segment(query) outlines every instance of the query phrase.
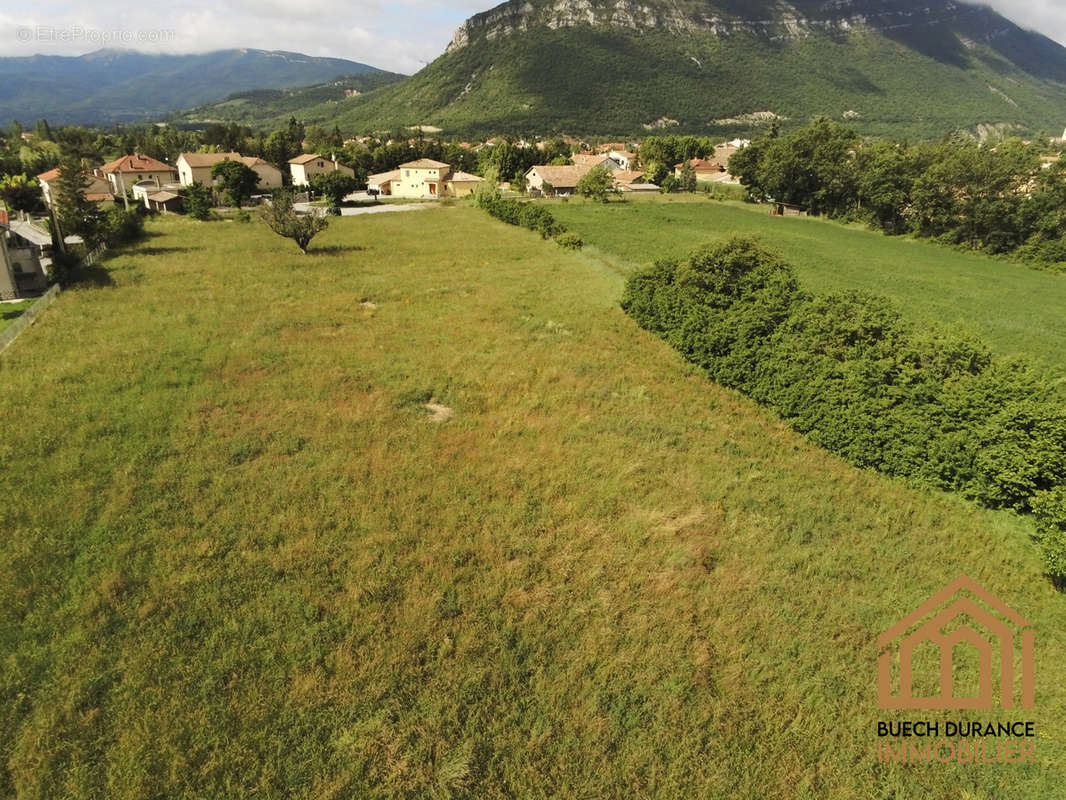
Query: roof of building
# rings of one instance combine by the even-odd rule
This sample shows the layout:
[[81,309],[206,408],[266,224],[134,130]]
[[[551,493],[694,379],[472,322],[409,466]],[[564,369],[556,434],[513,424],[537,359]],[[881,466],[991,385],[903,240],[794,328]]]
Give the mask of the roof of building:
[[299,165],[303,165],[315,160],[320,160],[332,161],[333,159],[325,157],[317,153],[313,153],[309,154],[304,154],[289,160],[288,164]]
[[183,153],[179,155],[179,159],[184,159],[188,166],[194,168],[209,167],[226,160],[243,160],[242,154],[235,152],[228,152],[224,153]]
[[577,153],[572,156],[572,159],[575,165],[585,165],[590,163],[595,164],[600,164],[606,161],[610,160],[606,154],[596,154],[583,152],[581,153]]
[[611,155],[615,155],[626,158],[631,160],[636,158],[636,154],[625,150],[617,149],[619,150],[611,150],[610,153]]
[[393,170],[391,171],[368,176],[368,184],[373,184],[377,185],[394,180],[398,180],[400,177],[400,170]]
[[424,158],[398,165],[400,169],[451,169],[449,164],[430,159]]
[[103,173],[116,173],[156,172],[161,171],[169,172],[174,171],[174,167],[151,157],[139,154],[134,154],[121,157],[105,165],[100,168]]
[[593,165],[567,165],[563,166],[547,165],[538,165],[531,168],[527,175],[535,169],[542,179],[557,188],[575,187],[582,177],[591,171]]
[[638,182],[644,175],[644,171],[630,170],[620,170],[613,173],[612,177],[617,184],[629,184]]
[[[693,158],[687,162],[694,170],[698,171],[705,170],[722,171],[724,168],[720,165],[714,162],[708,161],[704,159]],[[685,162],[682,162],[675,165],[675,169],[680,169],[684,167]]]
[[60,172],[59,168],[55,168],[40,174],[37,177],[39,181],[50,182],[58,178]]
[[484,179],[479,176],[473,174],[460,171],[452,172],[445,176],[445,181],[456,182],[480,182]]
[[270,167],[276,170],[277,168],[274,164],[259,157],[253,156],[240,156],[239,160],[240,160],[249,167],[266,166]]
[[149,201],[164,202],[176,199],[178,199],[182,196],[169,191],[161,191],[148,196]]
[[[51,234],[45,230],[30,222],[23,220],[10,220],[8,227],[15,234],[37,246],[43,247],[52,245]],[[64,241],[69,244],[79,244],[83,242],[81,236],[72,235],[64,237]]]

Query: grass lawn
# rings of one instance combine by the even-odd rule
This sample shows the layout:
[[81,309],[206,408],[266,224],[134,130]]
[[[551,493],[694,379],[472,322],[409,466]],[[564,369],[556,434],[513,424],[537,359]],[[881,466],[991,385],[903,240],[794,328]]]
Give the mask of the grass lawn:
[[0,330],[1,332],[17,319],[36,302],[36,298],[15,302],[0,303]]
[[[1027,522],[855,470],[809,444],[740,396],[707,382],[617,308],[623,279],[596,255],[571,253],[470,207],[335,219],[306,256],[259,225],[163,218],[149,224],[151,239],[101,262],[111,280],[71,290],[0,359],[0,416],[9,420],[0,448],[0,796],[21,798],[725,798],[1051,798],[1064,786],[1066,599],[1043,580]],[[981,713],[982,718],[1034,720],[1039,737],[1035,764],[888,766],[876,762],[877,720],[947,718],[931,712],[889,713],[876,710],[876,636],[964,570],[1037,626],[1036,709]],[[429,401],[451,409],[452,418],[433,422]],[[973,664],[963,663],[957,680],[973,682]]]
[[959,252],[937,244],[885,235],[856,226],[848,227],[821,219],[770,217],[768,207],[696,197],[640,198],[627,203],[603,205],[575,199],[553,205],[553,213],[625,271],[666,257],[683,256],[700,244],[735,234],[756,235],[796,266],[806,289],[824,293],[846,289],[864,289],[891,297],[915,321],[959,325],[981,336],[1000,354],[1024,353],[1038,357],[1066,372],[1066,278],[983,256]]

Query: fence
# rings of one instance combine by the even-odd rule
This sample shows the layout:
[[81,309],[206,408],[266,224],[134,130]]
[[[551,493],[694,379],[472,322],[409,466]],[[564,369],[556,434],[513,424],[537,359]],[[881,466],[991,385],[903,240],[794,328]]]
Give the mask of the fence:
[[[55,302],[62,290],[60,284],[55,284],[16,320],[0,333],[0,353],[7,349],[24,330],[34,324],[38,316]],[[92,251],[80,262],[83,268],[93,265],[107,249],[107,245],[103,244]]]

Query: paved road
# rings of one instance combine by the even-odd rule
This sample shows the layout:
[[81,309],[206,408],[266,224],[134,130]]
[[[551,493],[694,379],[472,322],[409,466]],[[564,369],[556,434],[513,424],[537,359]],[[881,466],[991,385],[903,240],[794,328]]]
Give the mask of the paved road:
[[[362,207],[340,207],[341,216],[353,216],[365,214],[383,213],[422,210],[434,206],[434,204],[426,203],[416,203],[412,204],[385,204]],[[318,214],[323,212],[323,207],[315,207],[307,203],[294,203],[294,209],[300,213],[312,213],[312,207]]]

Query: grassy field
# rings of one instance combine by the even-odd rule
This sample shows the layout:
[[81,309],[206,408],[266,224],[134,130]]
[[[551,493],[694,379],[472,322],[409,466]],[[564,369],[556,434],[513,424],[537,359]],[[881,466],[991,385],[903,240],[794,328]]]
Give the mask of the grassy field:
[[553,212],[623,272],[665,257],[684,256],[698,245],[737,233],[756,235],[796,266],[806,289],[820,293],[845,289],[864,289],[891,297],[915,322],[956,325],[980,335],[1001,355],[1022,353],[1035,356],[1066,372],[1066,278],[975,254],[964,253],[932,243],[888,236],[856,226],[846,226],[820,219],[771,217],[767,206],[709,200],[700,196],[644,198],[621,204],[604,205],[577,200],[553,205]]
[[22,315],[35,301],[34,299],[17,302],[0,303],[0,332],[6,328]]
[[[92,286],[72,289],[0,359],[0,417],[10,421],[0,445],[0,796],[21,798],[795,798],[1051,798],[1062,791],[1066,738],[1066,599],[1043,580],[1026,521],[905,487],[839,463],[748,402],[686,368],[666,344],[638,329],[617,307],[623,279],[596,254],[572,254],[470,208],[456,206],[412,214],[335,219],[306,257],[259,225],[159,219],[144,244],[106,259]],[[900,716],[876,710],[876,636],[963,570],[1036,623],[1037,708],[986,715],[1036,721],[1038,764],[885,766],[876,762],[876,721]]]

